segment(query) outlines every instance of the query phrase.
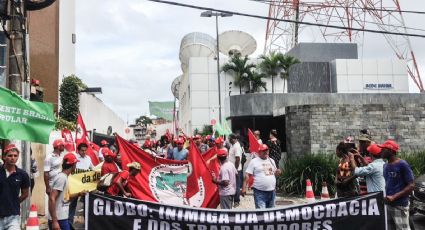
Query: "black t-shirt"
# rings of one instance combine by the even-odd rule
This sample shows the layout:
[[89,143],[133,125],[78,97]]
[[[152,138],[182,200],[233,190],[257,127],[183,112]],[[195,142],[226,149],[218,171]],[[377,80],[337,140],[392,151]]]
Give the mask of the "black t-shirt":
[[0,169],[0,217],[5,217],[15,215],[20,215],[20,205],[19,198],[21,189],[30,188],[30,181],[28,173],[16,167],[16,172],[9,175],[9,177],[6,176],[6,170],[3,166]]

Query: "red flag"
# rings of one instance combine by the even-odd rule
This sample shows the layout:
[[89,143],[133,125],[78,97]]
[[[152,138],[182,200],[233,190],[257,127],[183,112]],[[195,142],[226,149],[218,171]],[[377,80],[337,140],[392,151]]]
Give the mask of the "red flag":
[[211,148],[206,152],[202,155],[202,157],[204,160],[207,166],[211,173],[213,173],[217,178],[219,174],[219,167],[220,169],[219,163],[217,157],[217,148],[214,146],[215,147]]
[[77,124],[76,137],[76,146],[79,147],[77,146],[81,143],[86,143],[88,147],[87,150],[87,155],[90,157],[93,164],[95,166],[100,163],[99,160],[91,146],[90,143],[87,133],[85,125],[83,120],[81,114],[78,114]]
[[[135,177],[130,179],[128,184],[134,198],[147,201],[156,202],[172,205],[186,205],[196,207],[216,208],[218,204],[214,197],[218,194],[216,185],[212,183],[212,177],[210,173],[207,169],[200,155],[191,157],[189,152],[189,160],[193,160],[198,163],[191,162],[192,168],[191,175],[199,175],[199,184],[197,184],[198,192],[189,197],[187,191],[190,188],[189,181],[190,166],[188,161],[177,161],[154,157],[142,150],[131,144],[119,136],[116,136],[116,142],[118,146],[122,161],[123,169],[127,169],[126,164],[136,161],[142,164],[142,171]],[[204,170],[200,170],[202,166]]]
[[63,129],[61,133],[63,140],[64,138],[65,144],[65,149],[69,152],[74,152],[75,150],[75,148],[73,138],[71,132],[67,129]]
[[255,153],[259,151],[258,150],[260,146],[260,143],[259,145],[258,141],[251,130],[249,128],[248,130],[249,146],[250,146],[249,148],[251,153]]

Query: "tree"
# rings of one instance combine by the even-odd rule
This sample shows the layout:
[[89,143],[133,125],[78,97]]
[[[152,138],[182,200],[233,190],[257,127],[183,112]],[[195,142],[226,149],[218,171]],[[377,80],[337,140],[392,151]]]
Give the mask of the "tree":
[[272,93],[274,93],[274,78],[279,75],[282,71],[283,69],[283,65],[281,61],[283,60],[283,54],[279,52],[277,53],[275,52],[271,52],[268,56],[264,55],[260,55],[260,59],[263,59],[261,63],[259,65],[260,70],[269,77],[273,78],[272,79]]
[[88,87],[81,81],[81,79],[74,75],[71,75],[64,78],[61,85],[59,90],[60,92],[60,99],[61,105],[59,113],[60,118],[73,123],[76,123],[79,110],[79,95],[80,91]]
[[255,93],[260,91],[260,88],[262,88],[266,91],[267,91],[266,84],[262,79],[266,77],[266,75],[257,71],[258,70],[252,70],[249,75],[250,89],[249,93]]
[[300,61],[296,58],[292,56],[288,55],[284,55],[280,57],[280,62],[284,71],[280,72],[280,77],[284,80],[283,91],[284,93],[285,91],[286,82],[289,76],[289,69],[292,65],[300,63]]
[[240,87],[240,92],[242,95],[242,87],[247,86],[249,89],[249,75],[252,69],[256,67],[256,65],[251,63],[248,63],[249,59],[248,56],[246,56],[242,58],[240,54],[236,54],[231,57],[231,58],[228,63],[227,63],[222,67],[222,71],[227,72],[233,72],[235,78],[234,83],[235,85]]
[[148,124],[152,124],[152,119],[148,118],[150,117],[144,116],[140,116],[140,117],[136,119],[136,124],[139,125],[143,127],[147,127]]

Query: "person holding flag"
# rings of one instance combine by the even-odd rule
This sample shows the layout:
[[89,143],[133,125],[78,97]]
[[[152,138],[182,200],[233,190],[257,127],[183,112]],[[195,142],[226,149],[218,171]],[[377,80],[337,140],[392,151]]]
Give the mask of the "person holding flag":
[[254,182],[253,186],[254,194],[255,209],[273,208],[275,206],[276,184],[276,176],[280,175],[281,171],[276,166],[274,161],[269,156],[269,150],[267,145],[264,144],[259,147],[258,152],[258,157],[251,160],[246,171],[247,177],[246,175],[241,194],[244,195],[246,194],[246,190],[248,186],[248,177],[253,174]]
[[114,161],[115,156],[116,158],[116,154],[112,152],[112,151],[108,149],[104,149],[103,153],[105,158],[105,160],[102,165],[101,170],[101,176],[103,176],[109,173],[117,173],[119,172],[119,168],[115,162]]
[[217,157],[220,163],[219,179],[217,179],[213,174],[213,183],[217,184],[219,187],[220,203],[221,209],[232,209],[233,204],[234,196],[236,192],[236,177],[238,172],[233,164],[227,160],[228,154],[227,149],[224,148],[217,151]]

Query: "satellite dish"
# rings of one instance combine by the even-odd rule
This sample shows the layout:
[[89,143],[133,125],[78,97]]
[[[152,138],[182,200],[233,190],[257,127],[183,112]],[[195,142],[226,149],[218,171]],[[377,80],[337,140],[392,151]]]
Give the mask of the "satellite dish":
[[245,32],[233,30],[229,31],[226,31],[219,35],[219,40],[220,52],[221,52],[226,55],[231,56],[236,55],[234,54],[239,54],[243,56],[249,55],[255,52],[257,45],[256,40],[249,34]]
[[179,91],[180,83],[182,76],[181,74],[180,76],[176,77],[173,81],[171,87],[171,88],[172,93],[177,100],[179,97]]
[[210,35],[198,32],[193,32],[195,33],[190,33],[184,36],[181,42],[179,58],[180,58],[182,71],[186,74],[189,63],[189,59],[192,57],[215,57],[216,53],[216,40],[210,36]]

